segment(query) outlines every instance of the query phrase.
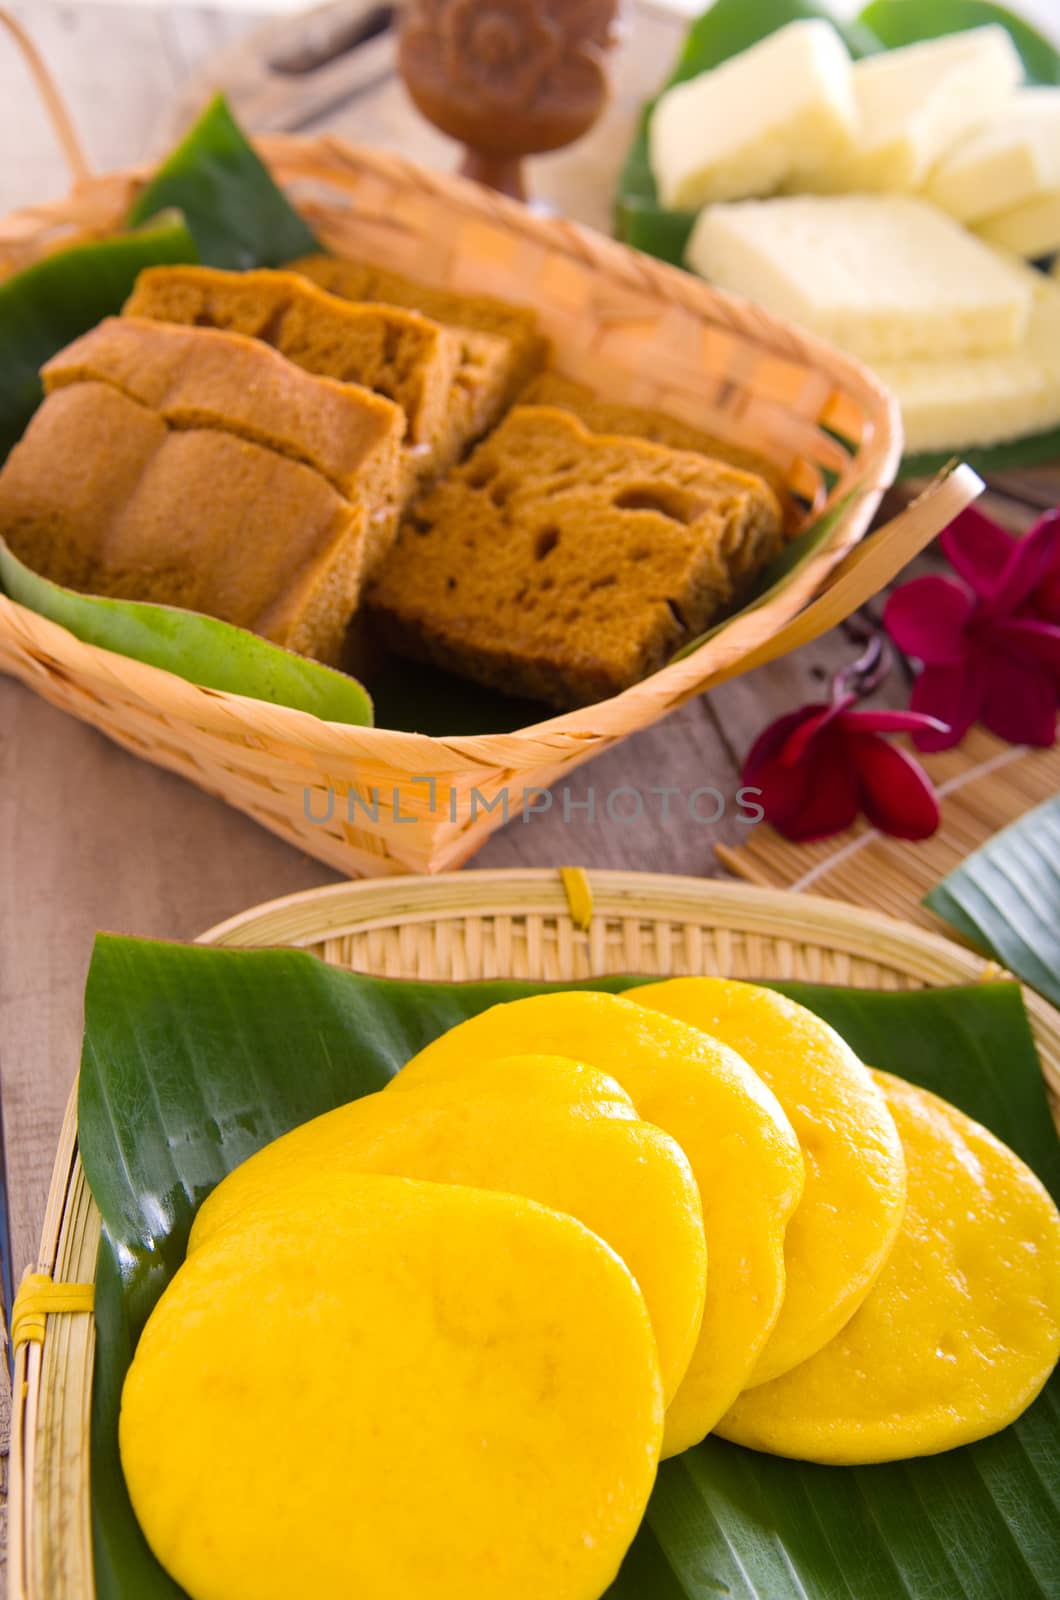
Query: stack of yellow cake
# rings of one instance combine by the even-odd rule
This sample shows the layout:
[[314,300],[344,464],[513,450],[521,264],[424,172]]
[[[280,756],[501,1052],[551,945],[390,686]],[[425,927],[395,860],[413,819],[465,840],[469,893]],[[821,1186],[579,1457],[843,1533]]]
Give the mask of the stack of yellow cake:
[[[1060,1216],[1033,1173],[986,1131],[926,1091],[868,1070],[829,1026],[787,998],[753,985],[696,977],[651,984],[624,997],[583,991],[547,993],[485,1010],[428,1045],[385,1089],[297,1128],[238,1167],[201,1205],[183,1264],[148,1321],[124,1387],[119,1444],[132,1502],[154,1554],[194,1600],[278,1599],[297,1593],[496,1600],[598,1600],[613,1579],[643,1515],[660,1458],[693,1447],[711,1431],[754,1448],[826,1463],[868,1463],[945,1450],[1004,1428],[1036,1397],[1060,1355]],[[276,1449],[275,1398],[283,1394],[283,1450]]]
[[651,123],[651,160],[664,203],[702,211],[688,247],[688,264],[720,287],[757,299],[871,363],[901,402],[909,450],[928,451],[990,445],[1060,424],[1060,289],[1025,263],[1060,250],[1060,89],[1024,86],[1022,64],[1007,31],[993,24],[853,61],[828,21],[792,22],[747,51],[663,95]]

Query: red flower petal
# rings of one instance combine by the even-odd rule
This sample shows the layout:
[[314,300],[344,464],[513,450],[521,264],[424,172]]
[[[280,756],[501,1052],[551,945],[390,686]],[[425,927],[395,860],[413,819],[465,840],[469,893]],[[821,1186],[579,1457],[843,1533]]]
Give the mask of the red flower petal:
[[788,765],[799,762],[808,754],[812,742],[819,737],[830,724],[841,717],[856,701],[855,695],[849,695],[824,707],[817,708],[814,715],[810,717],[789,735],[780,757]]
[[999,650],[991,655],[986,690],[980,716],[984,725],[1008,743],[1049,748],[1056,740],[1057,694],[1054,677],[1037,663],[1007,652]]
[[745,783],[754,784],[764,764],[779,757],[793,731],[822,711],[828,709],[826,703],[813,703],[786,714],[767,726],[756,740],[745,760],[742,776]]
[[922,671],[915,684],[910,699],[910,708],[916,712],[927,715],[948,726],[949,732],[944,734],[925,729],[914,733],[913,737],[916,747],[923,752],[941,751],[959,744],[973,723],[978,719],[985,691],[985,681],[982,664],[977,655],[971,655],[960,666],[929,666]]
[[979,596],[991,593],[999,581],[1012,554],[1014,540],[1004,529],[973,506],[962,512],[941,535],[940,547],[954,569]]
[[745,772],[745,784],[758,790],[758,799],[767,820],[780,832],[790,837],[789,826],[794,825],[805,807],[812,792],[813,775],[808,762],[792,768],[775,758],[760,766],[751,777]]
[[[795,794],[794,786],[785,792],[780,785],[775,789],[761,774],[757,781],[763,792],[760,802],[769,821],[787,838],[802,842],[822,838],[843,831],[855,822],[858,809],[858,784],[856,771],[850,759],[846,741],[837,729],[833,729],[814,743],[808,756],[796,769],[782,769],[790,775],[796,772],[802,777],[797,807],[790,804]],[[770,810],[770,799],[782,798],[784,804],[777,810]]]
[[890,710],[868,710],[870,711],[847,712],[842,719],[844,727],[855,733],[878,733],[885,734],[923,731],[945,733],[949,731],[946,724],[931,716],[910,711]]
[[1031,596],[1028,608],[1031,613],[1042,620],[1060,625],[1060,566],[1056,571],[1050,574]]
[[1026,617],[1008,619],[991,623],[988,638],[999,642],[1006,653],[1029,658],[1053,675],[1060,690],[1060,626]]
[[965,588],[954,581],[940,576],[927,576],[907,583],[892,593],[887,602],[883,618],[884,627],[902,650],[930,665],[941,666],[954,664],[962,659],[967,649],[965,630],[973,612],[974,602]]
[[938,800],[931,782],[923,768],[911,755],[875,734],[857,734],[850,739],[851,753],[859,776],[861,805],[872,824],[880,831],[897,837],[915,840],[928,837],[938,829],[940,818]]
[[1050,512],[1040,518],[1026,535],[1014,541],[1009,559],[989,598],[989,610],[995,615],[1007,615],[1023,605],[1040,585],[1044,583],[1060,560],[1060,513]]

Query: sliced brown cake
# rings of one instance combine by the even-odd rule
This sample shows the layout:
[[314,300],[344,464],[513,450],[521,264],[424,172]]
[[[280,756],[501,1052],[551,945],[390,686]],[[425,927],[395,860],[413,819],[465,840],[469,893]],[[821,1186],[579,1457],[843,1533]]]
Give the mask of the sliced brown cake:
[[478,434],[489,429],[545,359],[547,345],[539,331],[535,312],[488,296],[466,295],[422,284],[393,271],[364,262],[317,254],[291,263],[290,269],[304,274],[325,289],[348,300],[382,302],[415,310],[444,324],[463,330],[466,336],[464,367],[468,374],[466,382],[472,387],[475,366],[485,366],[484,350],[502,340],[500,360],[494,355],[488,380],[484,374],[477,382],[478,404],[474,414]]
[[41,372],[46,392],[84,381],[106,382],[161,416],[172,428],[220,429],[266,447],[318,471],[344,496],[363,509],[370,534],[369,566],[381,559],[394,540],[404,484],[401,446],[407,419],[398,405],[361,386],[312,375],[259,341],[237,334],[128,317],[110,318],[53,357]]
[[452,456],[451,396],[460,355],[460,342],[453,332],[412,311],[380,305],[354,305],[322,290],[298,274],[263,271],[237,273],[196,266],[147,268],[140,276],[124,310],[130,316],[234,332],[266,342],[308,373],[365,386],[400,406],[407,418],[406,442],[413,453],[417,477],[446,465]]
[[363,508],[340,495],[318,472],[262,446],[216,429],[171,429],[161,417],[108,383],[83,382],[56,389],[46,399],[0,473],[0,531],[17,557],[37,572],[61,584],[92,593],[179,606],[233,622],[303,654],[334,661],[363,583],[367,524]]
[[594,432],[623,434],[666,445],[674,449],[699,453],[755,473],[764,478],[779,494],[784,492],[783,475],[768,459],[747,448],[732,444],[662,412],[601,399],[590,389],[553,371],[545,371],[532,378],[519,397],[520,404],[553,406],[572,411]]
[[367,594],[367,604],[390,646],[509,693],[544,699],[560,707],[583,705],[617,693],[661,667],[674,651],[739,602],[756,575],[782,545],[778,499],[761,478],[694,454],[624,437],[592,434],[572,413],[555,408],[519,406],[473,456],[406,516],[396,545]]

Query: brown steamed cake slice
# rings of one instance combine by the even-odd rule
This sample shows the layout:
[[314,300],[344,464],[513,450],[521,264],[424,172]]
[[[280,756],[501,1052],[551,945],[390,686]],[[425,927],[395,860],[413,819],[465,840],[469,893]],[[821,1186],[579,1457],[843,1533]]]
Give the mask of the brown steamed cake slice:
[[563,708],[616,694],[662,666],[674,651],[733,605],[783,542],[777,498],[762,479],[694,454],[623,437],[594,435],[570,412],[548,407],[517,407],[475,454],[406,516],[397,542],[365,599],[385,638],[395,649],[510,693],[543,699]]
[[[548,345],[540,333],[534,311],[486,296],[467,295],[422,284],[393,271],[364,262],[320,254],[305,257],[289,264],[289,270],[300,272],[327,290],[348,300],[386,303],[415,310],[444,324],[464,330],[467,334],[503,341],[504,356],[495,387],[492,381],[480,382],[479,433],[492,426],[545,359]],[[470,363],[474,363],[476,343],[473,339],[468,346]]]
[[177,428],[218,428],[277,451],[316,470],[344,496],[363,508],[370,532],[369,565],[386,553],[395,535],[401,484],[400,448],[406,421],[400,407],[363,387],[311,375],[259,341],[206,328],[190,328],[130,317],[109,318],[53,357],[41,371],[46,393],[76,382],[108,382]]
[[235,332],[273,346],[288,359],[312,374],[362,385],[399,405],[407,417],[406,442],[414,456],[414,476],[426,475],[451,461],[454,451],[450,398],[460,353],[459,342],[452,332],[411,311],[385,306],[354,305],[327,293],[297,274],[263,270],[239,273],[197,266],[152,267],[142,272],[124,309],[125,315]]
[[0,531],[19,560],[59,584],[99,594],[179,606],[221,618],[304,654],[335,659],[364,576],[366,518],[363,509],[343,497],[315,471],[256,444],[215,429],[170,430],[162,418],[108,384],[85,382],[54,390],[46,399],[0,473]]
[[628,435],[717,459],[760,476],[781,496],[787,492],[783,474],[769,459],[750,449],[721,439],[659,411],[617,403],[599,398],[592,390],[554,371],[545,371],[532,378],[519,397],[519,404],[552,406],[571,411],[594,432]]

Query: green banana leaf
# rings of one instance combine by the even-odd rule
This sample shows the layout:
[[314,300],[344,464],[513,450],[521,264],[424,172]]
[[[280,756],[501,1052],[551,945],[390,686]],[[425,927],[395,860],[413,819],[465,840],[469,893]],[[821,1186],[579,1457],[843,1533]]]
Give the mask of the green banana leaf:
[[175,207],[185,214],[203,263],[228,270],[274,267],[322,248],[311,230],[281,191],[232,116],[224,97],[218,95],[136,198],[129,215],[130,226],[146,221],[162,210]]
[[924,901],[968,940],[996,958],[1004,966],[1060,1007],[1060,797],[1052,798],[994,836],[927,895]]
[[1060,53],[1049,40],[1016,11],[987,0],[872,0],[861,12],[859,21],[876,35],[888,49],[993,23],[1001,25],[1009,32],[1022,59],[1027,80],[1036,84],[1060,84]]
[[[824,16],[835,23],[854,58],[993,22],[1007,28],[1022,58],[1029,82],[1040,84],[1060,84],[1060,51],[1024,19],[990,0],[873,0],[853,23],[839,24],[827,8],[805,0],[718,0],[692,26],[675,68],[664,89],[707,71],[793,20]],[[660,205],[649,157],[648,126],[657,101],[651,100],[644,109],[619,182],[615,212],[615,232],[622,241],[674,265],[682,266],[696,213],[670,210]],[[965,458],[980,473],[1002,472],[1053,463],[1060,454],[1060,428],[967,453]],[[952,453],[907,455],[901,467],[901,478],[932,476],[952,458]]]
[[75,245],[52,254],[0,283],[0,466],[23,432],[44,395],[38,371],[55,353],[109,315],[119,312],[140,271],[148,266],[197,261],[196,245],[182,216],[173,211],[155,216],[150,225],[109,239]]
[[201,686],[306,711],[328,722],[372,726],[372,701],[356,679],[269,642],[245,630],[207,616],[168,606],[81,594],[52,583],[21,564],[0,537],[0,593],[67,629],[83,642],[153,665]]
[[[990,447],[974,448],[963,453],[961,458],[983,476],[1056,463],[1060,458],[1060,427]],[[900,477],[931,477],[953,458],[953,451],[945,452],[907,455],[902,462]]]
[[[92,1505],[98,1600],[178,1600],[181,1592],[153,1561],[130,1508],[118,1460],[116,1427],[122,1382],[144,1321],[182,1259],[194,1210],[224,1174],[270,1139],[344,1101],[378,1089],[425,1043],[485,1006],[551,987],[517,982],[435,985],[373,979],[330,968],[303,952],[218,950],[100,936],[87,982],[79,1116],[80,1155],[105,1221],[96,1292],[98,1336],[92,1420]],[[609,1600],[988,1600],[1057,1600],[1054,1514],[1060,1489],[1060,1382],[1057,1378],[1020,1422],[994,1439],[938,1457],[859,1470],[806,1467],[712,1440],[664,1467],[644,1526]],[[997,984],[957,990],[877,993],[796,985],[780,986],[833,1022],[865,1059],[942,1093],[997,1131],[1060,1193],[1060,1156],[1033,1043],[1016,985]],[[638,980],[616,979],[580,986],[620,990]]]

